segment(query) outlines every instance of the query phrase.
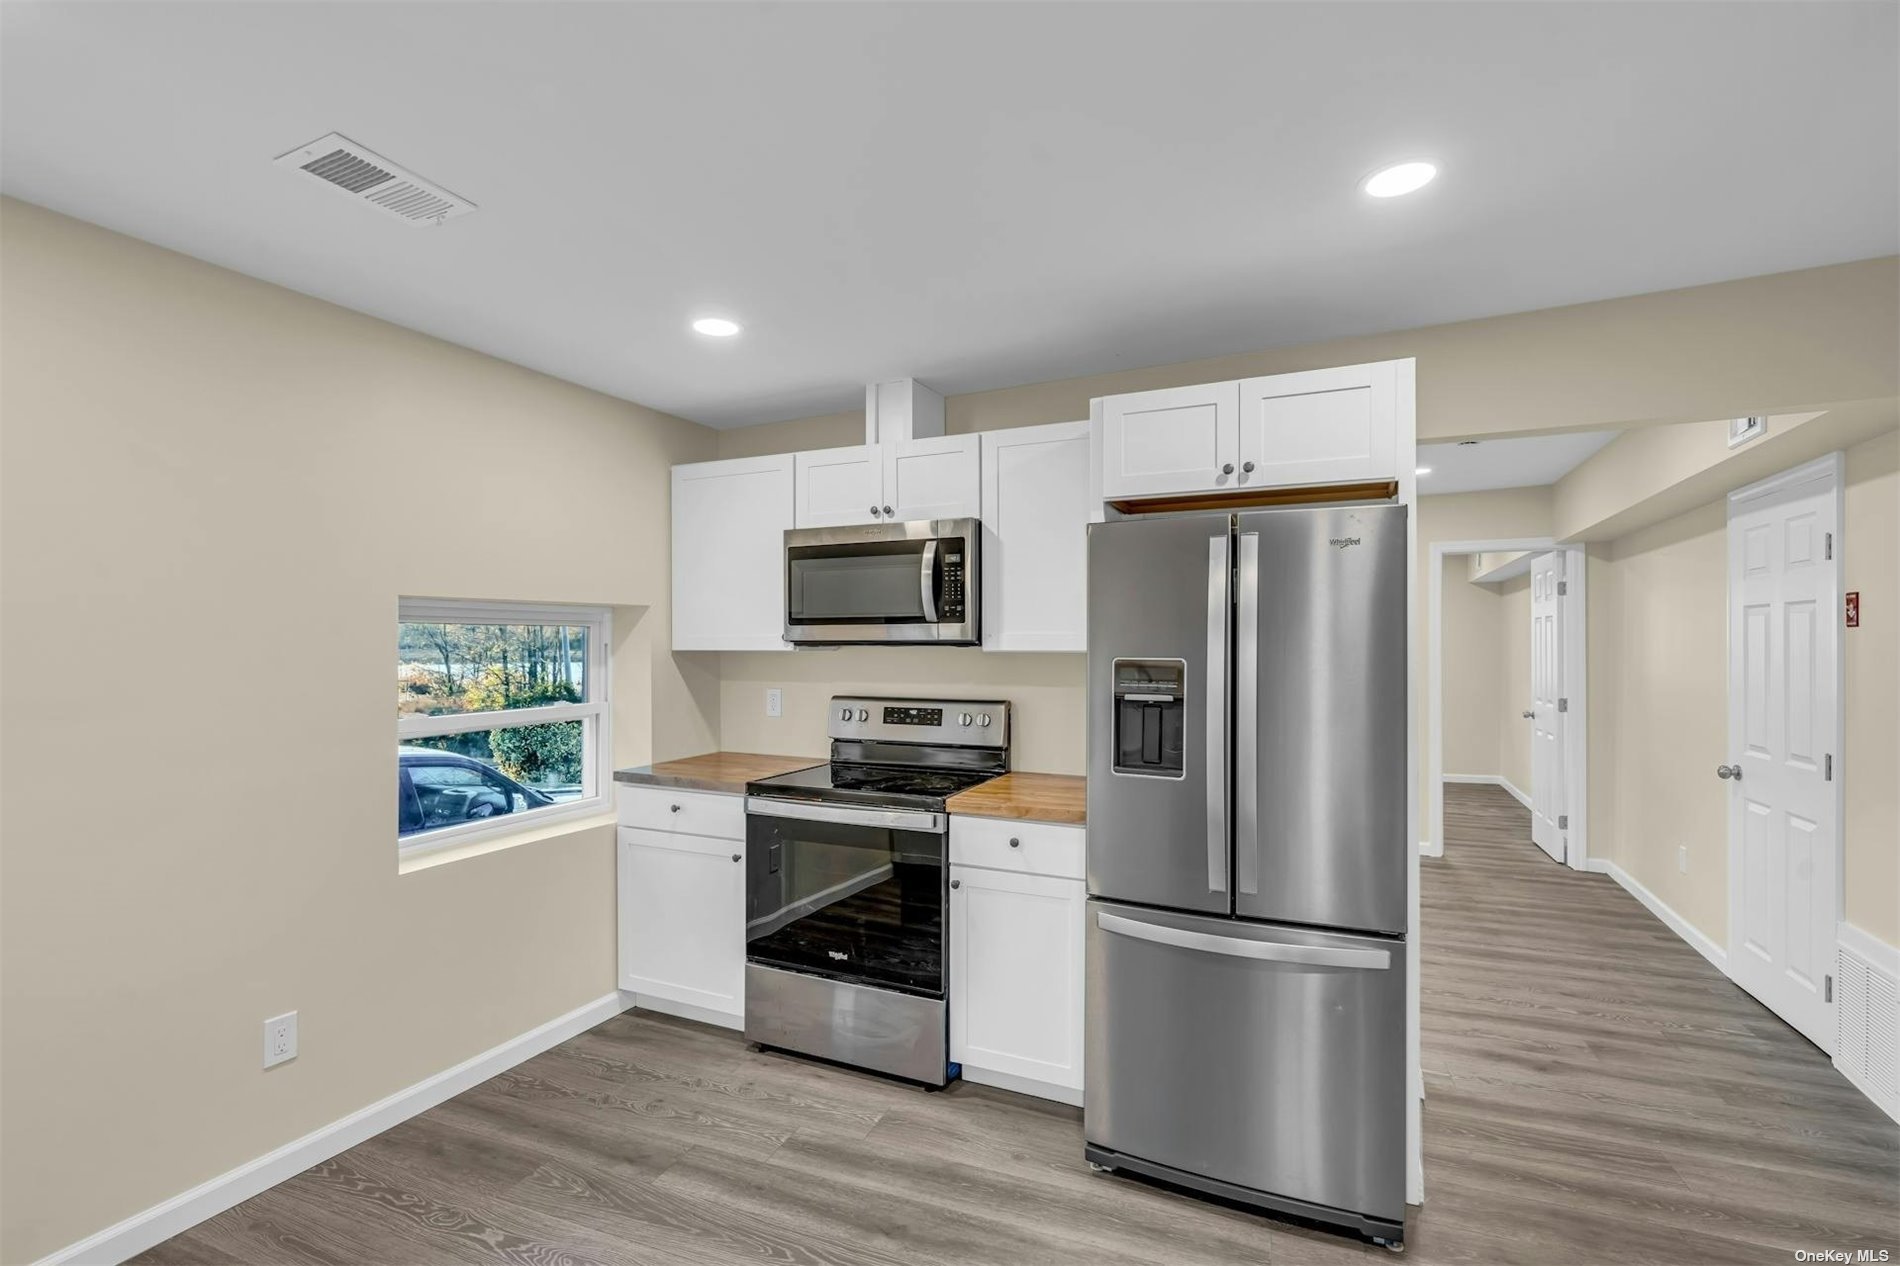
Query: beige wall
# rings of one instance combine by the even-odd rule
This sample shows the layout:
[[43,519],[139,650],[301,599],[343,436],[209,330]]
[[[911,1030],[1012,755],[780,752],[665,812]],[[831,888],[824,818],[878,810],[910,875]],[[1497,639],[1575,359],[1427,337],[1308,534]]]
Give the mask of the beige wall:
[[[1720,499],[1612,543],[1603,558],[1593,550],[1591,571],[1592,637],[1605,640],[1591,656],[1592,725],[1610,741],[1592,744],[1593,780],[1600,780],[1607,754],[1611,784],[1594,800],[1593,850],[1617,863],[1718,945],[1727,945],[1727,786],[1711,775],[1716,765],[1727,762],[1726,506]],[[1900,692],[1895,668],[1900,652],[1892,610],[1900,589],[1900,435],[1891,432],[1846,450],[1844,587],[1862,593],[1862,627],[1845,632],[1844,888],[1847,920],[1891,944],[1900,944],[1900,842],[1895,787],[1900,768]],[[1678,870],[1677,848],[1688,848],[1688,873]]]
[[[831,651],[735,653],[722,654],[721,734],[727,750],[821,755],[825,752],[826,705],[834,693],[1004,699],[1014,704],[1013,767],[1020,770],[1072,774],[1085,772],[1085,655],[1078,654],[987,653],[975,648],[916,648],[864,647]],[[782,688],[783,716],[766,718],[764,692],[773,685]]]
[[1900,431],[1891,433],[1847,450],[1844,515],[1843,590],[1861,593],[1860,627],[1845,630],[1845,737],[1849,758],[1844,767],[1846,920],[1892,945],[1900,945],[1900,620],[1895,617],[1900,608]]
[[[1519,314],[951,396],[946,399],[946,428],[953,433],[1087,418],[1090,398],[1125,392],[1408,357],[1417,357],[1417,425],[1420,442],[1539,430],[1575,430],[1730,417],[1900,394],[1900,258],[1892,257]],[[862,412],[849,412],[720,433],[720,456],[739,456],[863,442]]]
[[[0,813],[0,997],[4,1005],[0,1261],[29,1262],[614,990],[614,831],[606,824],[399,875],[394,836],[392,653],[398,594],[615,604],[618,757],[625,763],[716,746],[717,685],[705,667],[677,667],[668,649],[668,465],[713,455],[712,434],[685,423],[10,200],[0,203],[0,450],[0,562],[5,578],[0,745],[7,787]],[[301,1013],[301,1056],[268,1072],[259,1069],[262,1019],[293,1007]]]
[[1521,716],[1531,705],[1530,631],[1531,625],[1530,578],[1526,573],[1499,584],[1495,616],[1498,627],[1498,651],[1494,667],[1497,680],[1495,714],[1499,774],[1527,797],[1531,794],[1532,723]]
[[1469,555],[1446,555],[1443,561],[1441,630],[1443,638],[1443,665],[1442,760],[1446,776],[1496,776],[1499,771],[1500,712],[1503,706],[1504,677],[1499,668],[1503,630],[1498,590],[1469,580]]

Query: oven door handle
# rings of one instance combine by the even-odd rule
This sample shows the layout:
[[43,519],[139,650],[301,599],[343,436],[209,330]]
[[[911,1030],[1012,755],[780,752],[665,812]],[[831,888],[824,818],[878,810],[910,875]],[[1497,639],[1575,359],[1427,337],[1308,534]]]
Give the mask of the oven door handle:
[[939,620],[938,606],[936,596],[935,578],[938,540],[933,537],[925,542],[922,556],[920,585],[922,606],[926,622],[934,624]]
[[746,813],[768,817],[865,826],[941,834],[946,830],[945,815],[926,811],[848,807],[754,796],[747,796]]

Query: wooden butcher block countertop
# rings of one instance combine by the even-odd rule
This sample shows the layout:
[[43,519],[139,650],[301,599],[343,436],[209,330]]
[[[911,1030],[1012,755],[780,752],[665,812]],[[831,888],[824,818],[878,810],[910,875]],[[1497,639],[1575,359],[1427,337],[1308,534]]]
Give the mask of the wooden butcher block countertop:
[[716,752],[688,758],[661,762],[648,766],[616,770],[615,782],[735,794],[742,794],[748,782],[826,763],[826,758],[731,752]]
[[1041,821],[1065,824],[1084,824],[1086,817],[1086,778],[1079,776],[1033,773],[1008,773],[950,797],[946,804],[950,814]]

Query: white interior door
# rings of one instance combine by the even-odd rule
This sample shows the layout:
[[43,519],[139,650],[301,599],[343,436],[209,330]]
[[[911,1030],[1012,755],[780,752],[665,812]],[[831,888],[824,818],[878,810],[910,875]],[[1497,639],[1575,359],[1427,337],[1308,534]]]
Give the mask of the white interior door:
[[1565,715],[1562,601],[1565,552],[1551,551],[1534,557],[1531,569],[1531,599],[1532,775],[1533,841],[1558,863],[1566,860]]
[[1740,985],[1830,1054],[1836,1031],[1830,986],[1839,905],[1839,835],[1834,767],[1839,708],[1838,466],[1828,458],[1730,495],[1728,510],[1729,761],[1715,772],[1729,783],[1729,975]]

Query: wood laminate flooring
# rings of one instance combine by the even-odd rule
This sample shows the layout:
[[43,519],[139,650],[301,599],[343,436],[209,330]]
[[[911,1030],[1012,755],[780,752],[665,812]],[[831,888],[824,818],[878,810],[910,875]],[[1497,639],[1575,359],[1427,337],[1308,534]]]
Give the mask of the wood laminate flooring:
[[[833,1067],[750,1050],[736,1034],[644,1012],[620,1016],[166,1242],[135,1260],[146,1266],[292,1264],[836,1263],[840,1266],[949,1263],[1318,1263],[1389,1260],[1383,1249],[1087,1170],[1077,1110],[965,1083],[936,1095]],[[1411,1212],[1404,1261],[1500,1263],[1786,1263],[1798,1249],[1900,1249],[1900,1130],[1847,1084],[1823,1055],[1727,981],[1605,876],[1576,874],[1547,860],[1529,841],[1529,815],[1499,789],[1448,786],[1446,856],[1423,862],[1426,1205]]]

